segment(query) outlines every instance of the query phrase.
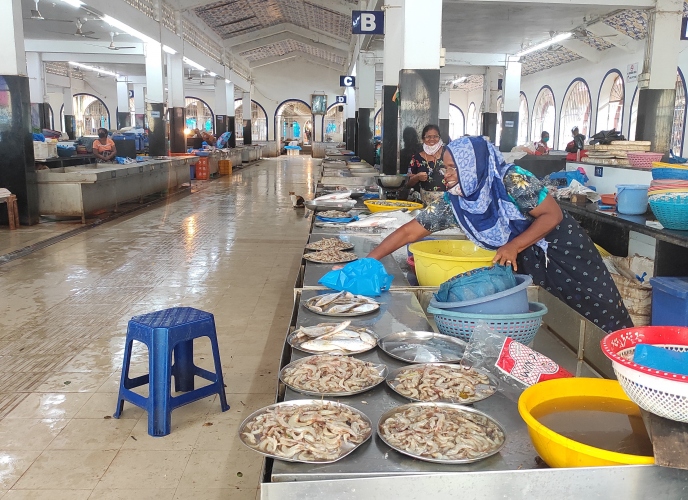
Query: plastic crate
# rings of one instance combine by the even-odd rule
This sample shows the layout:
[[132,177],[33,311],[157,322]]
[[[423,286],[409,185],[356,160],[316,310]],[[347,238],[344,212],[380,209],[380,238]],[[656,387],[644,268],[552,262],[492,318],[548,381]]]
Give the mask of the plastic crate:
[[57,147],[57,142],[49,142],[33,141],[34,149],[34,156],[35,160],[43,160],[51,158],[54,158],[58,156]]
[[196,179],[201,180],[208,180],[210,174],[209,170],[208,157],[202,157],[195,163],[195,173]]
[[655,277],[650,280],[652,287],[652,326],[688,326],[688,278],[684,277]]

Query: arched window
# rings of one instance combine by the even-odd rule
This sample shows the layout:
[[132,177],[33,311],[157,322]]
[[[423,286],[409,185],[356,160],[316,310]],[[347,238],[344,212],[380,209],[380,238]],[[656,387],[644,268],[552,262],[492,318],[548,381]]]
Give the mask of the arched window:
[[462,137],[466,133],[465,122],[465,118],[463,113],[461,109],[457,106],[453,104],[450,104],[449,109],[449,136],[451,140],[453,140]]
[[[75,137],[97,135],[98,128],[103,128],[110,129],[110,116],[108,108],[100,98],[89,94],[75,94],[73,97],[73,107],[75,119]],[[64,115],[64,107],[63,105],[60,114],[62,130],[65,130]]]
[[48,108],[48,115],[49,123],[47,124],[53,131],[55,128],[54,113],[52,107],[49,103],[45,103]]
[[533,111],[533,117],[531,135],[532,141],[539,140],[543,131],[547,131],[553,136],[554,132],[556,113],[554,96],[551,88],[546,86],[541,89],[536,98]]
[[290,99],[281,103],[276,110],[274,119],[275,123],[274,134],[275,140],[288,141],[296,140],[300,143],[310,143],[308,136],[312,127],[312,114],[310,105],[303,101],[296,99]]
[[[267,127],[267,115],[264,109],[255,101],[251,99],[251,133],[253,141],[267,141],[268,134]],[[234,104],[235,108],[235,138],[243,138],[243,99],[236,99]]]
[[528,141],[529,117],[528,103],[525,95],[522,91],[520,94],[519,113],[518,145],[526,144]]
[[472,136],[478,135],[478,121],[477,110],[475,104],[471,102],[468,109],[468,123],[466,133]]
[[573,81],[566,93],[563,101],[560,122],[558,147],[562,150],[571,139],[571,130],[574,126],[579,128],[580,133],[588,137],[589,135],[591,115],[591,101],[589,89],[586,83],[579,79]]
[[600,88],[598,99],[597,124],[596,129],[597,132],[614,129],[618,131],[622,131],[622,119],[625,95],[624,82],[620,74],[613,69],[604,80]]
[[[326,114],[323,118],[322,122],[323,126],[322,130],[324,142],[328,142],[339,143],[344,141],[344,107],[339,104],[334,104],[329,107]],[[378,112],[375,117],[375,122],[376,130],[375,135],[380,135],[377,131],[378,122],[381,118],[381,113]]]
[[679,69],[677,76],[674,115],[671,142],[671,149],[674,154],[678,156],[682,156],[683,143],[683,139],[685,128],[686,100],[686,85],[682,74]]
[[214,116],[210,107],[202,100],[198,98],[187,96],[185,99],[185,104],[186,108],[185,113],[185,118],[186,128],[193,130],[197,128],[213,134],[214,128]]
[[503,99],[500,95],[497,100],[497,121],[495,139],[495,146],[499,146],[500,142],[502,127],[502,113],[504,105],[503,104]]
[[635,140],[636,134],[637,123],[638,107],[638,89],[636,88],[632,99],[629,122],[628,140],[632,141]]

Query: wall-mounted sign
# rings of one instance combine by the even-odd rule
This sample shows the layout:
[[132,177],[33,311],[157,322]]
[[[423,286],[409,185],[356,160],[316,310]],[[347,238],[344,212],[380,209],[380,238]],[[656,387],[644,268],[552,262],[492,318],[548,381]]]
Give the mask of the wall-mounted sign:
[[680,39],[683,40],[688,40],[688,18],[684,17],[683,16],[682,23]]
[[313,94],[311,97],[311,109],[313,115],[322,115],[326,114],[327,110],[327,96],[320,94]]
[[160,111],[150,111],[150,117],[153,118],[160,118],[161,116],[161,115]]
[[352,13],[352,34],[384,34],[384,11],[362,11],[354,10]]
[[629,82],[636,82],[638,78],[639,68],[639,63],[632,63],[634,64],[629,64],[627,67],[627,77],[626,81]]
[[508,120],[504,122],[504,127],[507,128],[513,128],[514,126],[514,121],[510,121]]
[[338,104],[344,104],[347,102],[346,95],[341,95],[339,96],[335,96],[335,103]]
[[128,93],[129,98],[134,98],[134,90],[129,88]]
[[345,87],[354,87],[355,85],[355,76],[341,75],[340,78],[340,86]]

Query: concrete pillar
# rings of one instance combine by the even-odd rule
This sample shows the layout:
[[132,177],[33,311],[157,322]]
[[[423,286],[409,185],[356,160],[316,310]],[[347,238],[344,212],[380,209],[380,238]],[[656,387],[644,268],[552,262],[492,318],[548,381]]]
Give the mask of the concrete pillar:
[[504,71],[502,67],[488,67],[486,71],[483,90],[484,94],[483,99],[482,124],[481,131],[481,135],[489,137],[489,140],[494,144],[496,139],[497,117],[498,110],[497,102],[499,95],[499,87],[500,71]]
[[135,108],[134,122],[133,126],[139,128],[143,128],[145,123],[145,101],[146,91],[145,84],[133,84],[134,100],[134,110]]
[[234,83],[227,79],[225,80],[228,103],[227,131],[231,133],[228,144],[229,147],[236,147],[236,132],[235,99],[234,97],[235,93],[235,87]]
[[125,79],[116,81],[117,91],[117,115],[116,126],[118,130],[124,127],[129,127],[131,123],[129,107],[129,87],[127,82]]
[[499,147],[501,151],[507,152],[517,145],[518,141],[519,110],[520,104],[520,95],[521,63],[517,61],[508,61],[505,69],[502,94],[503,98],[502,127]]
[[[399,84],[399,73],[401,69],[401,61],[403,49],[403,0],[387,0],[386,5],[391,6],[385,11],[386,21],[384,42],[383,63],[382,114],[382,135],[381,164],[383,173],[392,175],[399,172],[399,103],[393,100]],[[406,173],[405,169],[402,173]]]
[[406,172],[413,154],[420,150],[422,129],[428,124],[437,124],[439,117],[439,104],[440,58],[442,23],[442,0],[405,0],[403,4],[403,48],[401,68],[399,76],[399,86],[401,90],[400,117],[401,140],[400,159],[400,171]]
[[[33,150],[31,123],[31,95],[25,55],[21,0],[3,0],[3,14],[0,18],[0,45],[3,50],[3,55],[0,59],[0,82],[6,91],[7,105],[11,111],[11,120],[5,122],[1,125],[2,135],[0,142],[0,186],[9,190],[17,199],[21,224],[35,224],[39,222],[38,197]],[[0,225],[8,224],[6,211],[0,210]]]
[[356,94],[354,88],[349,87],[344,89],[347,100],[345,108],[345,137],[346,147],[348,150],[355,151],[356,147]]
[[167,96],[168,102],[170,145],[170,151],[176,153],[182,153],[187,151],[185,134],[184,136],[185,122],[185,106],[184,73],[182,55],[178,53],[173,54],[167,54],[167,80],[168,92]]
[[648,28],[648,35],[645,42],[645,54],[642,73],[638,79],[638,109],[636,133],[636,140],[651,141],[651,150],[668,154],[671,144],[675,98],[675,91],[680,43],[679,36],[667,36],[671,34],[680,32],[683,13],[683,0],[656,0],[656,11],[649,11]]
[[440,136],[446,145],[451,140],[456,138],[449,138],[449,118],[450,96],[450,90],[446,87],[441,87],[439,90],[439,116],[438,125],[440,129]]
[[41,54],[36,52],[26,52],[27,73],[29,78],[29,83],[32,113],[31,112],[32,126],[33,130],[39,132],[44,128],[49,128],[50,123],[49,116],[48,107],[45,103],[46,90],[45,83],[45,74]]
[[165,103],[163,55],[162,46],[159,42],[145,42],[146,91],[146,101],[145,106],[148,129],[149,151],[150,156],[166,156],[169,150],[164,111]]
[[252,136],[251,127],[252,123],[251,108],[251,94],[250,90],[243,92],[242,98],[242,112],[243,134],[243,144],[248,145],[252,144]]
[[374,54],[360,51],[356,66],[357,70],[357,96],[356,101],[358,114],[357,119],[357,136],[356,141],[357,147],[356,154],[371,165],[375,165],[374,126],[375,104],[375,69]]
[[216,137],[220,137],[223,134],[228,131],[228,121],[230,116],[234,117],[234,102],[233,87],[231,95],[229,92],[228,85],[224,79],[217,79],[215,82],[215,133]]

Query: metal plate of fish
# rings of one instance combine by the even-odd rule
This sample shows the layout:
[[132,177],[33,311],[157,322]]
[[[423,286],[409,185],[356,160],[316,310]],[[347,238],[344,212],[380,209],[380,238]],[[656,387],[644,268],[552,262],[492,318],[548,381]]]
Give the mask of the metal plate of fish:
[[310,311],[323,316],[340,317],[355,317],[373,313],[380,309],[380,304],[373,299],[360,295],[356,295],[346,292],[324,294],[313,297],[303,302],[303,306]]
[[[267,457],[290,462],[326,464],[335,462],[347,456],[372,436],[372,422],[364,413],[350,406],[338,402],[308,399],[278,403],[267,406],[252,413],[240,424],[238,433],[240,440],[249,448]],[[294,436],[307,434],[313,438],[318,439],[317,430],[327,423],[329,416],[319,415],[319,421],[309,418],[302,420],[304,413],[319,410],[339,410],[339,415],[345,413],[348,418],[346,423],[340,422],[334,434],[343,432],[342,423],[350,430],[347,440],[340,440],[334,448],[329,444],[330,453],[324,457],[318,457],[296,447],[308,448],[309,442],[304,439],[299,439]],[[272,415],[278,415],[287,426],[280,424]],[[260,431],[266,429],[271,432],[269,436]],[[292,437],[286,437],[286,429],[292,433]],[[311,430],[300,432],[297,429],[307,429]]]
[[[293,361],[287,365],[280,371],[279,378],[286,386],[295,391],[309,396],[326,397],[334,397],[354,395],[369,391],[384,381],[388,370],[386,366],[382,364],[378,365],[347,356],[336,356],[327,354],[311,356]],[[332,385],[331,390],[323,387],[322,391],[310,390],[304,387],[305,382],[314,385]],[[333,381],[323,380],[333,378]]]
[[317,216],[328,218],[351,218],[352,214],[348,211],[329,210],[327,211],[318,212]]
[[378,345],[385,353],[394,358],[409,363],[426,363],[430,362],[447,363],[457,363],[461,361],[467,344],[459,339],[446,335],[433,332],[419,331],[396,332],[378,340]]
[[[425,461],[444,464],[465,464],[485,459],[501,451],[506,441],[506,432],[500,423],[488,415],[473,408],[449,403],[412,403],[390,409],[380,417],[377,427],[377,433],[384,443],[400,453]],[[429,424],[412,427],[412,424],[424,420]],[[422,443],[423,449],[419,448],[413,441]],[[460,438],[462,443],[455,442]],[[450,445],[454,449],[447,450]]]
[[387,376],[386,382],[389,387],[400,395],[412,401],[421,402],[440,402],[458,404],[470,404],[485,399],[495,393],[498,386],[498,380],[492,375],[484,371],[455,364],[439,363],[423,363],[392,370]]
[[295,348],[311,354],[319,354],[346,355],[363,353],[375,348],[378,340],[377,334],[371,330],[361,327],[350,327],[350,320],[342,323],[324,323],[311,327],[300,327],[293,331],[287,338],[288,343]]
[[315,242],[311,242],[305,246],[305,250],[318,251],[334,248],[343,251],[354,249],[354,245],[352,243],[344,241],[338,238],[325,238]]
[[359,258],[355,253],[342,251],[334,248],[329,248],[327,249],[305,254],[304,259],[314,263],[327,264],[348,263],[356,260]]

